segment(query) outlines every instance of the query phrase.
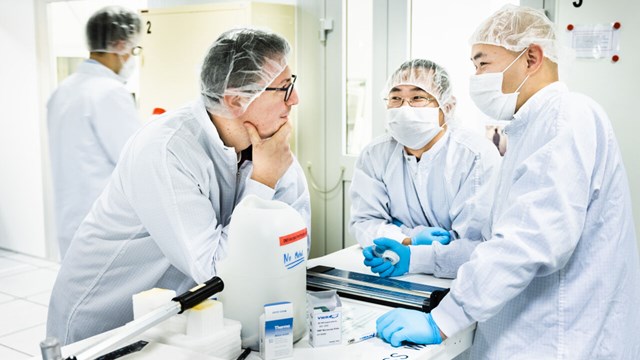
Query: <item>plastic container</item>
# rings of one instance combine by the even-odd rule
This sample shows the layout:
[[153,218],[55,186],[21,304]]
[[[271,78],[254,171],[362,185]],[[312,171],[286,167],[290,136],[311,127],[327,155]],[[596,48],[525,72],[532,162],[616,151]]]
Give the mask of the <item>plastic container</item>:
[[236,206],[231,219],[228,236],[228,256],[216,264],[217,274],[225,282],[225,289],[218,294],[218,299],[223,302],[226,317],[238,320],[242,323],[242,347],[250,347],[254,350],[259,351],[259,316],[263,313],[264,304],[287,301],[293,303],[293,340],[297,341],[305,335],[307,327],[306,320],[306,281],[307,235],[306,223],[300,214],[286,203],[273,200],[265,200],[253,195],[249,195]]
[[[241,341],[240,339],[241,325],[239,321],[224,318],[224,327],[220,330],[213,333],[201,336],[190,336],[183,333],[169,331],[159,328],[153,328],[145,332],[143,337],[147,340],[161,343],[187,349],[201,353],[229,360],[234,360],[241,352]],[[181,317],[184,322],[187,318]]]

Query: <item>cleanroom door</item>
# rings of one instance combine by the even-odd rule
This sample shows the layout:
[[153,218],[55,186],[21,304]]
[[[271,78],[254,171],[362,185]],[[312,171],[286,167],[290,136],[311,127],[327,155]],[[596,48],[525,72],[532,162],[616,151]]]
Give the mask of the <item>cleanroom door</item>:
[[[312,190],[323,195],[326,206],[326,253],[334,252],[357,243],[349,232],[350,204],[349,192],[354,165],[361,150],[375,137],[384,133],[384,105],[379,95],[390,69],[400,64],[407,56],[408,2],[395,0],[326,0],[325,20],[333,23],[323,23],[331,30],[326,33],[325,56],[326,138],[325,142],[326,162],[326,175],[324,185],[320,187],[314,179],[310,179]],[[318,177],[311,166],[309,170],[313,177]],[[399,24],[394,26],[389,23]]]

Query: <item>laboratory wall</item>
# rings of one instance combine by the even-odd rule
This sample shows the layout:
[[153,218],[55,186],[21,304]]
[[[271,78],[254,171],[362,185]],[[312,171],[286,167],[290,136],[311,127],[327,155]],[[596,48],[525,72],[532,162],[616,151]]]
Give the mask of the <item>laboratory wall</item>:
[[[55,237],[54,217],[46,129],[46,101],[55,87],[56,77],[50,60],[53,53],[48,44],[53,40],[47,30],[47,4],[56,0],[0,0],[0,51],[3,55],[0,65],[0,104],[2,111],[0,118],[0,248],[52,259],[58,259],[57,243]],[[218,0],[149,0],[147,8],[156,8],[222,2]],[[296,0],[268,0],[260,2],[287,4],[295,4]],[[104,6],[104,1],[85,1],[88,6]],[[130,1],[130,7],[140,6],[141,0]],[[116,0],[112,3],[126,4],[126,0]]]
[[[48,155],[44,122],[46,100],[52,89],[46,54],[47,43],[45,6],[48,0],[0,0],[0,50],[4,56],[0,62],[0,197],[0,247],[42,257],[57,258],[54,236]],[[563,68],[562,77],[572,89],[588,94],[602,104],[610,117],[619,142],[630,183],[636,230],[640,235],[640,158],[636,154],[638,147],[637,137],[640,132],[640,123],[636,118],[634,104],[638,94],[637,83],[640,79],[640,48],[636,46],[640,31],[640,2],[633,0],[616,0],[604,2],[566,0],[553,2],[553,16],[562,32],[568,24],[583,25],[621,22],[619,61],[613,62],[609,59],[577,59],[571,66]],[[313,172],[322,187],[335,183],[335,178],[326,176],[327,163],[332,163],[325,156],[325,150],[310,144],[324,144],[326,138],[336,136],[326,132],[326,112],[332,105],[323,89],[327,82],[333,81],[324,72],[327,63],[322,44],[318,41],[319,19],[325,15],[325,0],[268,0],[264,1],[296,5],[298,21],[297,42],[294,46],[298,53],[298,71],[301,81],[296,86],[304,99],[299,106],[299,122],[297,130],[298,154],[304,168],[310,163],[314,164]],[[323,195],[312,194],[314,240],[312,254],[318,257],[326,252],[324,220],[328,216]],[[218,2],[223,0],[148,0],[148,8],[157,8]]]
[[[177,6],[185,5],[208,4],[217,3],[230,2],[230,0],[148,0],[148,8],[157,8]],[[297,0],[254,0],[254,2],[269,3],[288,4],[292,5],[296,5]],[[251,0],[246,1],[251,2]]]
[[34,1],[12,0],[1,0],[0,5],[0,50],[2,57],[0,68],[0,208],[0,247],[42,257],[48,256],[44,240],[48,227],[45,212],[45,187],[48,177],[46,165],[42,160],[44,146],[42,134],[43,109],[39,81],[39,67],[36,40],[36,10]]
[[[603,106],[610,118],[619,144],[630,184],[636,234],[640,234],[640,159],[638,155],[640,130],[637,107],[639,94],[638,87],[640,80],[640,48],[637,43],[640,36],[640,3],[636,0],[617,0],[613,1],[558,1],[556,23],[564,39],[568,40],[569,31],[568,26],[600,25],[611,26],[616,22],[620,23],[619,34],[619,51],[614,52],[620,57],[617,62],[612,60],[612,54],[600,59],[576,58],[569,66],[561,67],[561,78],[569,84],[570,89],[587,94]],[[574,4],[581,4],[577,8]]]

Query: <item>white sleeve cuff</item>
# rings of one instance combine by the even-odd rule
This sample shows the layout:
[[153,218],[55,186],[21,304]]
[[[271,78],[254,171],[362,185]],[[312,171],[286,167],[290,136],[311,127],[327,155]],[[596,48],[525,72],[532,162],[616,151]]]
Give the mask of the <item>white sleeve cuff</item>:
[[431,311],[431,314],[435,322],[442,332],[448,337],[450,337],[465,329],[476,321],[466,314],[461,306],[456,301],[450,292],[440,303],[436,308]]
[[399,227],[385,223],[381,223],[378,228],[376,232],[376,238],[384,237],[395,240],[401,243],[407,237],[402,232]]
[[410,246],[410,255],[409,272],[414,273],[433,274],[435,270],[435,257],[434,248],[430,245],[418,245],[414,246]]
[[267,200],[272,200],[275,193],[275,190],[270,187],[252,179],[248,178],[246,182],[245,195],[252,194],[256,195],[261,198]]

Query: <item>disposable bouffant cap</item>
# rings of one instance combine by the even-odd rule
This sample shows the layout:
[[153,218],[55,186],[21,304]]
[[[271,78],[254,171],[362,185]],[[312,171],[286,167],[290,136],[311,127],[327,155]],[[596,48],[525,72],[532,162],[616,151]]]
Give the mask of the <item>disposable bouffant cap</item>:
[[418,87],[428,93],[436,99],[446,118],[448,119],[452,117],[456,106],[456,100],[452,93],[451,83],[449,75],[443,67],[429,60],[423,59],[414,59],[405,62],[390,76],[381,94],[383,98],[387,98],[394,87],[401,85],[410,85]]
[[138,42],[140,38],[141,28],[141,20],[137,13],[120,6],[108,6],[99,10],[91,16],[87,23],[86,29],[86,33],[88,45],[91,52],[104,52],[124,54],[130,51]]
[[522,6],[508,5],[504,6],[484,21],[476,30],[469,41],[471,45],[478,44],[486,44],[500,46],[515,52],[521,52],[532,44],[538,44],[543,50],[544,56],[557,63],[558,61],[558,44],[554,25],[546,15],[540,10]]
[[224,33],[213,43],[204,60],[201,73],[201,90],[207,110],[215,115],[229,118],[233,117],[223,101],[225,96],[235,96],[240,97],[243,112],[249,106],[254,99],[260,95],[269,84],[283,72],[287,65],[287,57],[290,51],[290,46],[284,38],[274,33],[256,29],[243,28],[228,31]]

